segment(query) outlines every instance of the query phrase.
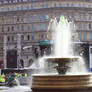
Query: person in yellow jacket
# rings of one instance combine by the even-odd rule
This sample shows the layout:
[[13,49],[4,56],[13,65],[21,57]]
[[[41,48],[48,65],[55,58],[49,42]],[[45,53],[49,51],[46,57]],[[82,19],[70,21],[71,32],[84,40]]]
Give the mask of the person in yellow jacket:
[[26,74],[25,72],[24,77],[28,77],[27,72]]
[[4,83],[5,81],[5,74],[2,74],[0,77],[0,82]]

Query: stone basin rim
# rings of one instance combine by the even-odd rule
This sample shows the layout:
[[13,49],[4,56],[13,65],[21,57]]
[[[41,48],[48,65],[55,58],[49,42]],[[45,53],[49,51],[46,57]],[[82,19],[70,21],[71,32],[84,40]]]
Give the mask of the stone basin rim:
[[53,76],[51,77],[56,76],[68,76],[66,77],[71,76],[92,76],[92,73],[88,73],[86,74],[74,74],[76,75],[71,74],[65,75],[54,74],[50,75],[52,74],[32,74],[32,76],[45,76],[43,77],[49,76]]

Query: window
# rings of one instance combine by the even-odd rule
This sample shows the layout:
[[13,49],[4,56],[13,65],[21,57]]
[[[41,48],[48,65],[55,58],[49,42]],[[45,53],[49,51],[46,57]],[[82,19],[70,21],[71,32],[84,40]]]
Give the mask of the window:
[[79,34],[80,42],[81,40],[81,31]]
[[40,24],[39,26],[38,24],[38,30],[42,29],[41,28]]
[[32,23],[32,30],[34,30],[34,25]]
[[32,21],[34,21],[34,16],[32,16]]
[[85,32],[83,32],[83,40],[85,40]]
[[60,5],[59,3],[59,7],[62,7],[61,3]]
[[91,5],[88,5],[88,8],[91,8]]
[[40,15],[38,15],[38,20],[40,20]]
[[42,4],[41,7],[44,8],[44,4]]
[[2,25],[2,32],[4,32],[4,27]]
[[74,13],[72,13],[72,19],[74,19]]
[[8,3],[11,3],[11,1],[8,1]]
[[92,48],[90,48],[91,52],[92,55]]
[[74,7],[74,4],[71,4],[72,7]]
[[14,27],[12,25],[12,31],[14,31]]
[[19,25],[17,25],[17,31],[19,31]]
[[34,9],[34,7],[35,6],[31,5],[31,9]]
[[27,40],[30,40],[30,36],[28,34],[27,36]]
[[45,15],[45,19],[49,20],[47,19],[49,19],[49,15]]
[[89,20],[91,20],[91,15],[89,15]]
[[20,10],[20,7],[16,7],[16,10]]
[[85,7],[85,4],[83,4],[83,7]]
[[56,3],[55,2],[54,7],[56,7]]
[[89,29],[91,29],[91,24],[89,24]]
[[24,40],[24,35],[21,35],[21,40]]
[[34,34],[32,34],[32,40],[34,40]]
[[45,25],[46,31],[48,28],[48,24]]
[[8,33],[10,31],[10,27],[8,27],[7,29]]
[[30,16],[26,16],[28,22],[30,20]]
[[81,16],[79,12],[78,17],[79,20]]
[[30,8],[30,6],[27,6],[27,10],[31,9]]
[[81,27],[81,23],[78,23],[78,27],[80,30]]
[[47,9],[49,7],[47,3],[46,6]]
[[30,25],[27,25],[27,30],[30,31]]
[[85,31],[86,27],[86,24],[83,24],[82,26],[82,30],[83,28]]
[[41,17],[42,21],[43,20],[45,19],[43,14]]
[[25,2],[28,0],[23,0]]
[[44,35],[42,34],[40,37],[41,40],[44,39]]
[[82,18],[84,21],[86,17],[85,14],[82,14]]
[[5,1],[4,1],[5,4],[9,2]]
[[56,18],[57,17],[55,12],[54,17]]
[[25,26],[21,25],[21,31],[24,31],[24,27]]
[[17,21],[18,23],[20,19],[18,15],[17,17]]
[[4,10],[4,8],[1,8],[1,12],[5,11]]
[[24,8],[25,7],[21,6],[21,10],[24,10]]
[[80,7],[80,4],[78,4],[78,7]]
[[10,41],[10,37],[8,35],[7,40]]
[[69,7],[69,4],[67,4],[67,7]]
[[70,16],[68,12],[66,15],[69,20]]
[[12,36],[12,41],[14,41],[14,36]]
[[45,28],[45,24],[41,24],[41,29],[44,30]]
[[40,5],[38,5],[38,9],[40,9]]
[[8,6],[7,11],[10,11],[10,8]]

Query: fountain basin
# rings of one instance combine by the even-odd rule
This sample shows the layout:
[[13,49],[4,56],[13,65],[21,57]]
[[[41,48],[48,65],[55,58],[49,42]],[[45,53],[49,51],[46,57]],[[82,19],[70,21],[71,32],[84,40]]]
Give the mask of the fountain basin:
[[33,92],[92,92],[92,75],[90,74],[86,74],[88,75],[33,75],[32,84],[32,88]]

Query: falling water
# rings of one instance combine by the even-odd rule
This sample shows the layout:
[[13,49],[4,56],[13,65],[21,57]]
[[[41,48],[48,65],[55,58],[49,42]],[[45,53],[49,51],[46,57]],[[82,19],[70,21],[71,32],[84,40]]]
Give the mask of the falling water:
[[20,87],[20,83],[18,79],[16,78],[15,77],[15,81],[18,87],[19,85]]
[[55,52],[55,56],[61,57],[65,57],[71,55],[70,52],[71,48],[70,50],[71,37],[71,33],[70,24],[67,20],[68,19],[66,19],[62,16],[61,15],[60,20],[57,25],[55,31],[55,36],[54,34],[55,40],[54,38],[55,45],[54,43],[55,50],[54,54]]

